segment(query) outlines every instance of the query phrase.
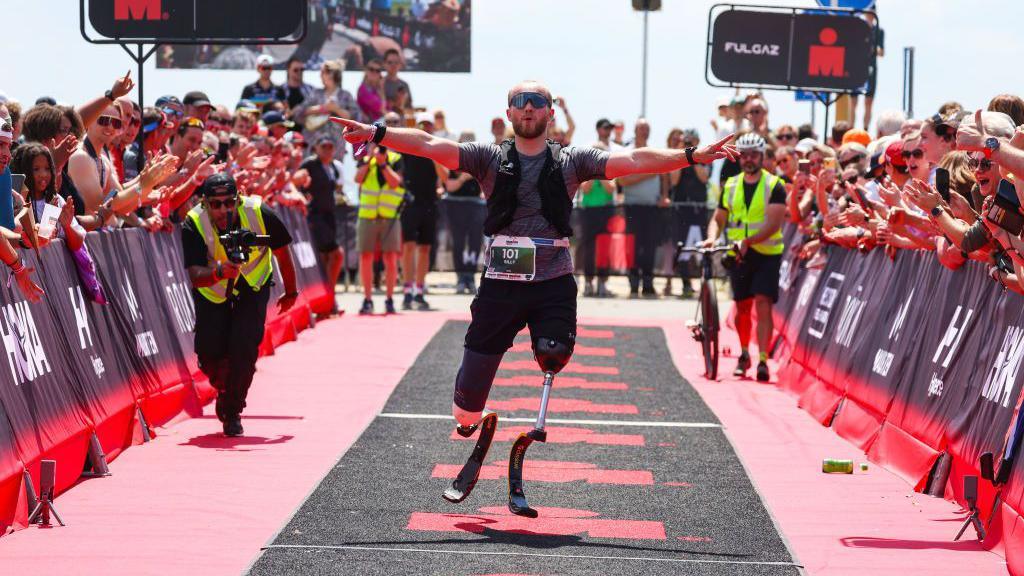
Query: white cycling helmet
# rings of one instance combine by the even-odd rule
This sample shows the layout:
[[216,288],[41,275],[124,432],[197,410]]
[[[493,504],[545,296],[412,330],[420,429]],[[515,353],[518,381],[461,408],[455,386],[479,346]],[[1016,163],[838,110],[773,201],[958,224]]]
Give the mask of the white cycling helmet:
[[760,135],[752,132],[740,136],[735,145],[738,151],[757,151],[763,153],[766,149],[766,142]]

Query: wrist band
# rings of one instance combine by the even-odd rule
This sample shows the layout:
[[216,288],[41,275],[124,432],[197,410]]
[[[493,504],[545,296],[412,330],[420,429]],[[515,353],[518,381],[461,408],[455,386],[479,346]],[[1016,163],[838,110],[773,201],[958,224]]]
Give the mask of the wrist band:
[[13,275],[17,275],[26,269],[23,262],[19,257],[14,264],[10,266],[10,270]]
[[379,144],[383,139],[386,133],[387,129],[387,125],[382,121],[378,120],[372,124],[374,128],[371,139],[375,144]]
[[220,276],[222,272],[222,265],[219,261],[214,268],[213,273],[214,280],[219,282],[222,278]]
[[689,164],[692,165],[698,164],[696,163],[693,154],[696,148],[694,147],[686,147],[685,150],[686,157]]

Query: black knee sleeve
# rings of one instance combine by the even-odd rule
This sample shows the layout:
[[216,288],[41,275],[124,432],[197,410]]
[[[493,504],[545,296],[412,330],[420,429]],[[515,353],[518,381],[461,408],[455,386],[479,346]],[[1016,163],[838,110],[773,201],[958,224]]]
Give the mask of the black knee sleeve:
[[542,371],[557,373],[569,362],[573,352],[573,346],[550,338],[541,337],[534,340],[533,345],[534,357]]
[[477,353],[467,348],[464,352],[464,357],[456,379],[454,398],[454,403],[465,411],[478,412],[483,410],[501,360],[504,355],[500,354],[493,355]]

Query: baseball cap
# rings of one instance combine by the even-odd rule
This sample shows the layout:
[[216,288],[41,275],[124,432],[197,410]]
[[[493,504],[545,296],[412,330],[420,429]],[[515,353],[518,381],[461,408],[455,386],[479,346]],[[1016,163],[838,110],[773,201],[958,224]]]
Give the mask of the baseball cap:
[[271,55],[267,54],[262,54],[256,58],[256,64],[257,68],[268,66],[273,67],[274,63],[274,59]]
[[806,154],[815,148],[816,144],[816,140],[809,138],[804,138],[797,143],[794,148],[796,151],[802,154]]
[[845,145],[851,142],[858,143],[866,147],[871,143],[871,137],[867,131],[860,129],[850,129],[844,135],[841,144]]
[[903,141],[898,139],[897,139],[888,146],[885,151],[885,155],[887,162],[896,167],[902,167],[906,166],[906,160],[902,157],[903,147]]
[[206,94],[200,91],[189,91],[184,97],[183,102],[186,106],[190,105],[193,106],[212,106],[211,102]]
[[45,105],[56,106],[58,102],[53,98],[49,96],[40,96],[35,102],[36,105]]
[[869,169],[868,171],[870,176],[877,176],[881,174],[880,170],[884,167],[883,157],[884,155],[884,151],[878,151],[870,157]]
[[0,140],[5,140],[9,142],[13,142],[13,126],[10,120],[6,118],[0,118]]
[[273,110],[263,114],[262,119],[264,125],[268,127],[277,124],[281,124],[289,128],[293,127],[294,123],[285,119],[282,113],[278,111]]
[[428,112],[421,112],[416,114],[415,118],[416,124],[427,123],[434,125],[435,121],[434,115]]
[[504,126],[505,122],[503,118],[499,117],[494,117],[491,122],[491,126],[499,125]]
[[226,195],[233,195],[237,194],[237,185],[234,179],[226,173],[221,172],[212,175],[207,178],[199,189],[199,193],[204,197]]
[[608,128],[612,128],[614,125],[608,118],[602,118],[597,121],[596,125],[596,129]]
[[242,99],[237,103],[235,108],[236,112],[259,112],[259,107],[250,100],[246,99]]
[[181,101],[175,96],[171,95],[166,95],[158,98],[155,103],[155,106],[159,108],[165,106],[169,104],[174,105],[181,107],[182,105]]
[[315,141],[315,145],[318,146],[324,143],[329,143],[333,145],[336,145],[335,139],[329,134],[320,134],[320,135],[316,137]]
[[295,131],[290,131],[283,136],[282,140],[293,145],[298,146],[306,146],[307,142],[301,132]]

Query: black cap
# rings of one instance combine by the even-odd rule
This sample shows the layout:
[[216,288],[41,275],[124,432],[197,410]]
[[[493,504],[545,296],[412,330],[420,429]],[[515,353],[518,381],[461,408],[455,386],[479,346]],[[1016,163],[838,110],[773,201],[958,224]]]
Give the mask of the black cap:
[[228,195],[233,195],[237,194],[237,186],[235,181],[231,176],[226,173],[216,173],[206,179],[198,190],[199,194],[204,197]]
[[602,118],[597,121],[596,126],[597,129],[610,128],[614,127],[614,125],[611,121],[606,118]]
[[43,96],[38,98],[35,102],[36,105],[46,105],[55,106],[58,104],[54,98],[47,96]]
[[183,101],[184,105],[201,106],[212,106],[211,102],[206,94],[200,91],[189,91],[184,97]]

